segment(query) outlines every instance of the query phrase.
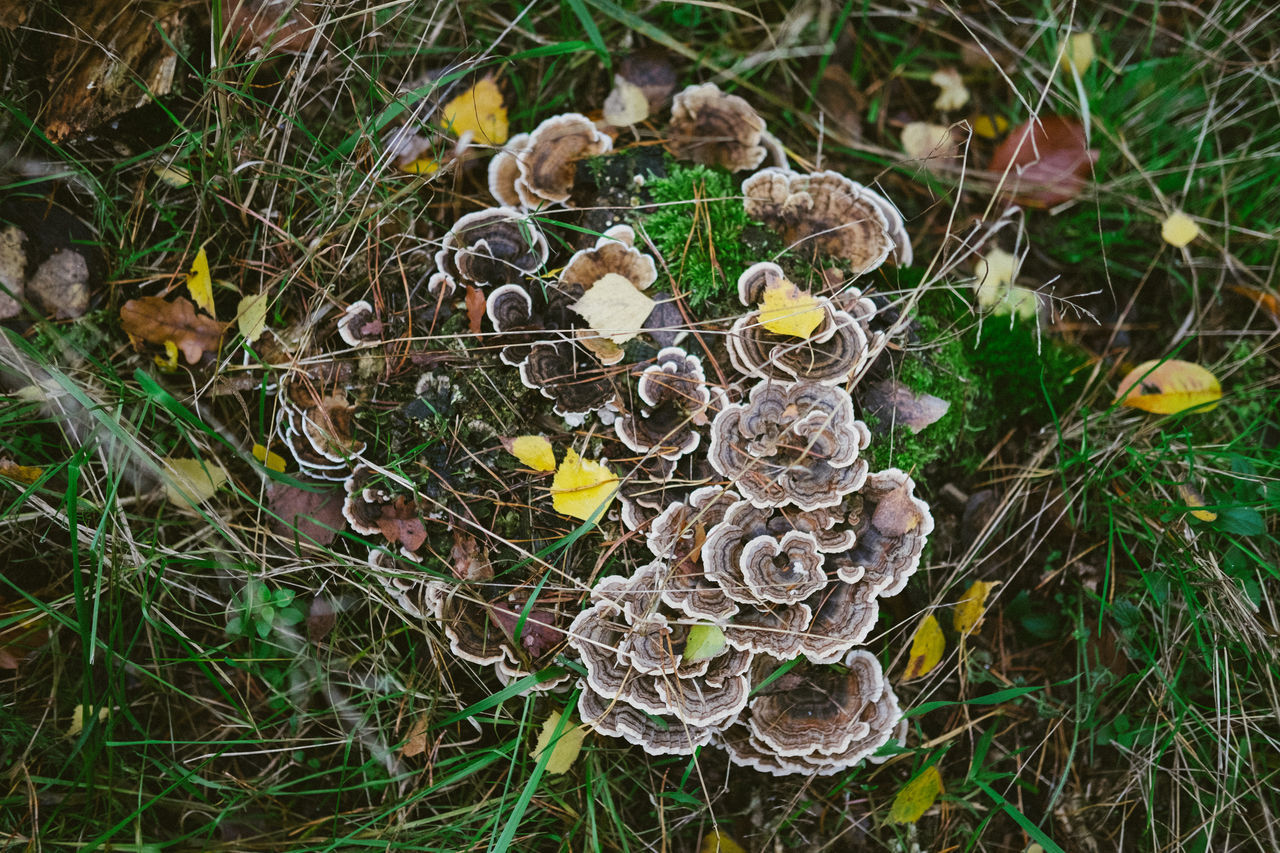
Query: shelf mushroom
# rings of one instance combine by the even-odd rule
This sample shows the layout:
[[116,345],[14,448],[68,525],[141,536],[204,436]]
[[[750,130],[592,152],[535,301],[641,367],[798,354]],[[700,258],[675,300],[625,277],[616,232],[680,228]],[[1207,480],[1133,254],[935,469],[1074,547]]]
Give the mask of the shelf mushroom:
[[665,459],[674,461],[697,450],[702,439],[697,427],[708,423],[708,411],[713,415],[726,405],[723,390],[707,384],[700,359],[675,346],[662,349],[652,364],[645,368],[638,381],[637,393],[644,406],[637,412],[630,412],[617,419],[614,424],[617,436],[628,448],[639,453],[653,452]]
[[708,165],[720,166],[731,172],[758,168],[768,152],[764,139],[765,123],[756,111],[741,97],[722,92],[715,83],[689,86],[674,97],[666,147],[677,158]]
[[499,200],[510,201],[509,191],[513,191],[522,206],[533,209],[553,204],[567,204],[572,194],[577,164],[582,159],[603,154],[611,150],[613,141],[585,116],[577,113],[566,113],[543,120],[525,140],[508,147],[508,151],[515,161],[516,176],[508,187],[507,179],[511,172],[510,162],[501,153],[490,165],[490,189]]
[[434,292],[444,283],[449,291],[455,282],[466,282],[483,287],[522,281],[539,270],[547,262],[549,251],[547,240],[534,220],[525,213],[510,207],[494,207],[472,212],[461,217],[444,237],[441,248],[435,255],[436,267],[444,276],[438,279],[434,275],[428,287]]

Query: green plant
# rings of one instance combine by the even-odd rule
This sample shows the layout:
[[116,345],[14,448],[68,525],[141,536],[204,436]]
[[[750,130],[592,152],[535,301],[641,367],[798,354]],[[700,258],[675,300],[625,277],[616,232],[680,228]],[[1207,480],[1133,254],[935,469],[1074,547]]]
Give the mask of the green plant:
[[246,637],[254,635],[265,640],[275,629],[296,625],[306,617],[294,603],[295,591],[285,588],[271,590],[264,582],[252,579],[247,582],[243,591],[232,598],[230,609],[232,613],[226,625],[227,634],[234,637]]

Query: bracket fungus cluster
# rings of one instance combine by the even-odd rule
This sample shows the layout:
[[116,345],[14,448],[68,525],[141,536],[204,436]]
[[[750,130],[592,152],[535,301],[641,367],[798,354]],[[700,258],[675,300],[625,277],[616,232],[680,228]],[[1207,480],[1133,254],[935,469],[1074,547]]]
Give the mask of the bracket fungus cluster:
[[[598,512],[568,512],[618,536],[607,550],[615,571],[592,583],[602,563],[557,568],[559,585],[543,587],[547,566],[517,555],[489,558],[512,544],[473,520],[462,539],[451,518],[477,515],[467,505],[441,515],[438,501],[381,481],[370,466],[346,467],[363,446],[341,429],[312,430],[317,419],[342,423],[344,399],[293,395],[281,429],[298,459],[343,466],[347,495],[344,512],[353,530],[372,539],[368,568],[407,615],[440,628],[454,657],[493,668],[505,684],[549,669],[566,656],[580,661],[578,714],[594,730],[662,754],[721,747],[733,763],[771,773],[834,773],[861,762],[902,732],[899,704],[879,662],[863,645],[874,630],[882,599],[898,593],[917,569],[934,522],[911,477],[899,470],[871,471],[858,386],[886,340],[875,326],[876,305],[855,286],[810,296],[788,280],[788,272],[809,276],[814,258],[839,266],[843,276],[863,276],[889,260],[910,264],[911,248],[901,213],[882,195],[834,172],[792,173],[761,118],[745,101],[708,83],[676,94],[664,145],[672,156],[730,172],[756,170],[741,183],[745,213],[801,252],[752,264],[736,279],[743,312],[730,321],[689,317],[682,302],[657,324],[690,321],[684,347],[646,327],[665,260],[655,257],[639,212],[602,204],[614,219],[586,229],[592,177],[581,161],[611,152],[612,139],[579,113],[556,116],[515,137],[490,161],[487,184],[498,205],[466,214],[445,233],[424,280],[440,306],[458,305],[464,283],[473,332],[487,320],[492,345],[473,351],[545,398],[577,435],[565,438],[564,460],[587,458],[617,482]],[[553,518],[561,475],[552,458],[513,475],[508,489],[527,488],[522,523]],[[352,305],[340,327],[349,346],[377,346],[375,319],[368,302]],[[431,534],[446,525],[455,531],[453,575],[430,568]],[[570,668],[543,679],[539,689],[567,688]],[[472,303],[477,290],[484,295],[483,317]]]

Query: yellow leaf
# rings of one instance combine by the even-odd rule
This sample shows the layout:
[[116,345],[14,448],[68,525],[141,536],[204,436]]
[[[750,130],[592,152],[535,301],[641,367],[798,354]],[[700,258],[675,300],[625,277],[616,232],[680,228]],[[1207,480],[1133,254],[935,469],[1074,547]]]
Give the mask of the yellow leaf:
[[168,478],[165,484],[166,497],[171,503],[180,506],[202,502],[213,496],[217,490],[227,479],[226,471],[216,464],[188,458],[166,458],[161,459],[168,470]]
[[471,131],[476,142],[492,145],[500,145],[508,140],[508,117],[499,88],[491,77],[485,77],[477,82],[467,91],[448,102],[442,110],[442,124],[458,138]]
[[1061,60],[1063,68],[1068,71],[1072,71],[1077,75],[1082,75],[1093,62],[1096,56],[1093,35],[1089,33],[1077,33],[1069,36],[1066,48]]
[[704,836],[699,849],[699,853],[746,853],[745,849],[729,836],[718,829],[713,829]]
[[985,139],[994,140],[1008,129],[1009,124],[1007,119],[1000,115],[986,114],[980,114],[971,118],[970,123],[975,134]]
[[515,456],[521,463],[534,470],[547,472],[556,470],[556,462],[554,450],[550,442],[544,437],[533,435],[525,435],[510,439],[503,439],[503,443],[509,453]]
[[216,317],[212,288],[213,284],[205,251],[202,247],[198,252],[187,277],[187,287],[194,303],[211,317]]
[[8,459],[0,457],[0,476],[18,482],[30,485],[35,483],[43,474],[43,469],[39,467],[25,466],[17,464]]
[[726,638],[722,630],[713,624],[696,624],[689,629],[684,650],[681,657],[684,662],[695,662],[713,657],[720,653],[726,647]]
[[572,766],[579,753],[587,731],[583,726],[566,724],[553,745],[552,740],[560,723],[561,716],[559,712],[553,711],[542,727],[533,755],[536,761],[550,748],[551,752],[545,767],[545,772],[554,775],[563,774]]
[[283,472],[286,467],[286,460],[281,456],[272,451],[268,450],[265,446],[255,443],[252,449],[252,455],[267,468],[279,472]]
[[649,114],[649,103],[643,89],[620,75],[615,75],[613,89],[606,98],[603,108],[603,115],[606,122],[616,127],[623,127],[637,124],[645,120]]
[[794,283],[780,277],[767,285],[759,305],[761,325],[770,332],[805,339],[823,322],[824,313],[816,299],[806,292],[800,291]]
[[931,613],[923,619],[914,636],[909,660],[902,680],[907,681],[927,675],[941,660],[945,647],[945,639],[936,617]]
[[953,626],[957,633],[964,635],[978,627],[982,620],[988,595],[999,582],[976,581],[969,587],[964,596],[955,606],[953,617]]
[[402,171],[411,174],[428,175],[433,174],[439,170],[441,164],[436,159],[428,157],[422,157],[411,161],[400,167]]
[[570,449],[556,471],[551,488],[553,506],[556,511],[585,521],[600,517],[615,498],[618,487],[618,478],[605,466],[592,460],[582,460],[574,450]]
[[942,111],[948,111],[961,108],[969,101],[970,94],[964,84],[958,71],[952,67],[933,72],[929,80],[941,90],[934,104],[935,109]]
[[192,179],[188,169],[178,166],[167,166],[156,164],[151,171],[161,181],[174,188],[181,188],[190,184]]
[[901,789],[895,797],[889,813],[889,821],[903,824],[916,823],[934,803],[940,793],[944,791],[941,777],[936,765],[931,765]]
[[1122,381],[1114,402],[1158,414],[1173,414],[1194,408],[1204,412],[1212,410],[1222,395],[1221,387],[1217,378],[1206,369],[1193,363],[1175,359],[1161,361],[1148,361],[1133,369]]
[[173,372],[177,370],[178,362],[178,355],[179,351],[176,343],[171,340],[165,340],[163,344],[165,352],[163,356],[158,354],[152,357],[157,365],[163,372]]
[[237,318],[238,330],[246,342],[251,343],[257,340],[265,329],[269,297],[267,293],[260,293],[246,296],[239,301],[237,308]]
[[[82,704],[78,704],[73,709],[71,721],[64,737],[73,738],[82,732],[85,725],[89,722],[93,715]],[[100,722],[106,721],[111,709],[105,706],[97,710],[96,718]]]
[[1195,518],[1205,522],[1211,522],[1216,521],[1218,517],[1217,513],[1203,508],[1206,502],[1201,492],[1193,486],[1188,484],[1179,484],[1178,491],[1180,496]]
[[656,306],[653,300],[640,291],[625,277],[616,273],[607,273],[593,284],[570,308],[585,319],[593,331],[619,345],[635,337],[643,331],[643,325]]
[[1176,211],[1167,217],[1162,224],[1161,235],[1165,242],[1177,248],[1183,248],[1192,242],[1200,233],[1198,226],[1191,218],[1181,211]]
[[1034,319],[1038,313],[1039,297],[1034,291],[1014,284],[1019,268],[1019,259],[1012,254],[997,248],[978,260],[975,266],[975,275],[978,280],[977,300],[980,307],[998,315],[1010,315],[1027,319]]

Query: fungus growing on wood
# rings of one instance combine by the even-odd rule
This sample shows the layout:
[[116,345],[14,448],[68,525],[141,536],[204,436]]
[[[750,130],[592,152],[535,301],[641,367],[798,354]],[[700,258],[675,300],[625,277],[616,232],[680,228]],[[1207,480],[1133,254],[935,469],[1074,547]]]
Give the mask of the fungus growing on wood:
[[353,347],[374,345],[381,342],[382,324],[377,318],[372,305],[368,301],[362,300],[349,305],[337,322],[337,329],[342,340]]
[[734,763],[777,775],[797,773],[831,775],[861,762],[897,735],[901,711],[878,661],[869,652],[854,648],[843,657],[843,670],[801,663],[777,679],[752,700],[746,713],[720,739]]
[[732,616],[738,611],[738,605],[726,595],[720,584],[707,575],[703,553],[707,532],[720,526],[727,509],[740,501],[736,492],[717,486],[706,486],[693,491],[686,500],[674,502],[651,522],[646,540],[649,550],[669,567],[666,586],[662,590],[662,601],[692,618],[720,621]]
[[312,476],[327,480],[343,480],[347,478],[353,458],[365,450],[365,443],[355,438],[354,407],[349,404],[345,393],[322,394],[307,382],[287,379],[281,381],[277,399],[278,403],[276,433],[289,449],[303,471]]
[[935,525],[928,504],[914,495],[915,484],[911,477],[899,469],[887,469],[868,476],[862,490],[848,500],[848,523],[854,527],[857,543],[853,549],[839,556],[838,570],[842,578],[871,585],[881,597],[896,595],[904,588],[908,578],[918,569],[923,549]]
[[516,188],[516,182],[520,177],[519,160],[526,148],[531,137],[530,133],[521,133],[509,138],[504,147],[491,159],[487,174],[489,191],[500,205],[513,208],[522,206],[523,202]]
[[742,185],[746,214],[776,230],[791,244],[819,254],[848,261],[856,274],[866,273],[880,266],[891,252],[896,252],[898,264],[905,266],[913,262],[910,242],[901,215],[891,202],[868,188],[832,171],[802,174],[779,168],[767,168],[747,178]]
[[722,92],[715,83],[689,86],[676,95],[672,104],[672,114],[668,132],[667,148],[674,157],[699,163],[723,167],[731,172],[758,168],[768,152],[761,142],[766,123],[743,98]]
[[532,218],[518,210],[507,207],[495,207],[469,213],[460,218],[443,238],[442,248],[434,255],[437,268],[455,282],[467,282],[483,287],[523,281],[525,277],[533,274],[546,263],[549,251],[546,239]]
[[859,489],[866,477],[868,464],[858,456],[871,440],[867,426],[854,418],[851,397],[842,389],[810,382],[782,383],[763,381],[752,388],[747,402],[727,406],[713,421],[708,459],[717,472],[730,479],[743,496],[759,507],[794,505],[805,511],[834,505],[845,495]]
[[653,363],[644,369],[638,382],[637,394],[644,405],[638,412],[630,412],[617,419],[614,424],[618,438],[632,450],[641,453],[653,452],[666,459],[673,461],[698,449],[701,439],[697,427],[709,423],[708,411],[713,415],[726,405],[722,390],[707,384],[700,359],[679,347],[668,347],[661,350]]
[[[577,113],[567,113],[544,120],[530,135],[528,139],[515,153],[518,175],[512,185],[524,208],[537,208],[553,203],[567,203],[571,197],[578,160],[607,153],[613,147],[610,137],[598,130],[593,122],[585,116]],[[498,184],[499,190],[505,192],[505,183],[490,181],[491,190]],[[505,162],[498,167],[505,176],[509,167]]]
[[577,285],[586,291],[608,274],[622,275],[636,290],[645,290],[657,280],[657,272],[653,258],[635,248],[635,232],[629,225],[619,224],[609,228],[599,237],[593,246],[579,251],[571,256],[560,275],[561,285]]

